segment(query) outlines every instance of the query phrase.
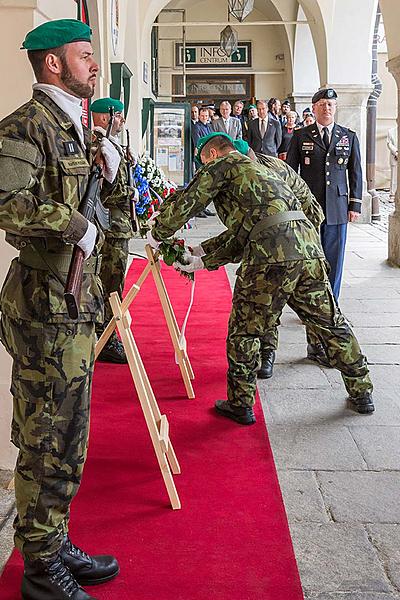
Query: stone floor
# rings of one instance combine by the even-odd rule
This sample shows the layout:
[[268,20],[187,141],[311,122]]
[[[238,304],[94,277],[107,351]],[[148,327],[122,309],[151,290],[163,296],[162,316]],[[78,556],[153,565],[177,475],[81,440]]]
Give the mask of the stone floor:
[[[305,360],[305,340],[304,329],[293,312],[285,309],[280,330],[280,343],[274,377],[259,384],[259,391],[278,472],[306,600],[400,600],[400,270],[387,266],[387,217],[393,207],[382,194],[382,220],[372,225],[350,225],[341,303],[342,309],[350,321],[368,358],[375,387],[376,413],[371,416],[361,416],[350,410],[346,403],[346,394],[338,372],[318,367]],[[0,482],[0,569],[11,549],[12,494],[3,488],[11,474],[3,473]],[[221,230],[216,218],[197,220],[194,228],[184,234],[193,245]],[[143,241],[133,241],[131,251],[143,254]],[[235,268],[231,265],[226,269],[233,284]]]

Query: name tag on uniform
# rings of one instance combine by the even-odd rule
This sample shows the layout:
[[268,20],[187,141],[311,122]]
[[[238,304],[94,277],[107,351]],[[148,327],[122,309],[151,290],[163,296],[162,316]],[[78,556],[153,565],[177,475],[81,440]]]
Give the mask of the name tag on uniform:
[[75,155],[80,154],[80,151],[78,143],[74,140],[64,141],[64,149],[67,156],[71,156]]
[[314,142],[309,142],[303,141],[302,144],[301,150],[304,151],[313,151],[314,149]]

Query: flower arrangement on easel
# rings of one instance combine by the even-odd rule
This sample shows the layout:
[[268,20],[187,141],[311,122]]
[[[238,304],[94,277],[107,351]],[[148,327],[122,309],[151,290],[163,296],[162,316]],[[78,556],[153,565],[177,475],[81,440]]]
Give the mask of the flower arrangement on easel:
[[[140,236],[145,237],[147,232],[150,228],[149,221],[159,209],[162,203],[172,197],[176,190],[176,185],[167,179],[162,171],[148,154],[144,153],[138,159],[133,168],[133,179],[139,195],[135,207],[139,228]],[[186,263],[185,254],[184,240],[175,237],[164,241],[160,246],[159,251],[162,256],[165,263],[171,266],[175,262]],[[188,279],[193,280],[193,274],[184,273],[178,269],[177,270]]]

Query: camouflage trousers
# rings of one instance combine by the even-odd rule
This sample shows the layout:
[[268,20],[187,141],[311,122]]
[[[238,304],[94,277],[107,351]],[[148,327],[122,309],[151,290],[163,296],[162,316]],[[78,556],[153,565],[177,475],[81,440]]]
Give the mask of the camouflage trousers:
[[103,287],[105,312],[104,325],[96,325],[96,333],[101,334],[105,327],[113,317],[113,315],[109,301],[110,293],[117,291],[121,299],[125,279],[128,256],[128,251],[129,239],[123,238],[114,238],[106,235],[105,241],[102,250],[102,261],[100,275],[101,282]]
[[10,319],[2,314],[0,325],[1,339],[13,360],[11,390],[13,401],[12,441],[19,450],[15,471],[15,488],[17,515],[14,523],[15,531],[15,544],[25,558],[31,559],[44,558],[57,554],[68,528],[70,504],[78,490],[86,456],[88,439],[90,398],[94,358],[94,324],[90,322],[61,324],[50,324]]
[[256,375],[260,365],[260,340],[266,331],[276,330],[284,306],[288,304],[296,313],[305,325],[321,340],[332,365],[340,371],[347,391],[349,395],[356,396],[373,390],[366,359],[362,354],[357,340],[348,323],[337,306],[332,293],[323,259],[313,259],[269,266],[262,268],[242,265],[237,278],[233,296],[233,304],[229,322],[227,342],[228,370],[227,380],[228,400],[235,405],[254,406],[256,387]]

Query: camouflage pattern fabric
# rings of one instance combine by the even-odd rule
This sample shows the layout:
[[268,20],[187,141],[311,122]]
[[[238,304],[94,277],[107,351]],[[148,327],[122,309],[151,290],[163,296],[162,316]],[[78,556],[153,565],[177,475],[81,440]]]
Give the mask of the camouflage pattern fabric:
[[[87,229],[87,221],[77,210],[87,185],[91,161],[90,132],[85,129],[86,150],[81,145],[71,119],[42,91],[35,91],[31,100],[0,122],[0,228],[6,231],[6,240],[18,250],[34,239],[44,251],[54,256],[64,252],[81,239]],[[34,270],[14,262],[6,278],[0,301],[0,310],[11,317],[61,323],[70,321],[64,300],[62,284],[46,271]],[[98,278],[93,274],[85,273],[83,277],[82,294],[82,310],[79,316],[80,321],[103,321],[102,296]],[[98,256],[105,236],[100,231],[93,255]]]
[[[111,185],[104,179],[101,195],[103,205],[111,211],[111,227],[106,233],[107,237],[112,238],[120,238],[129,239],[133,237],[133,232],[130,215],[130,205],[134,191],[128,187],[127,168],[126,161],[121,146],[113,142],[114,147],[118,150],[121,160],[115,182]],[[99,131],[95,130],[93,133],[92,148],[92,153],[95,154],[99,146],[101,139],[105,136]],[[103,254],[103,262],[104,260],[104,252]]]
[[[283,162],[272,159],[268,167],[258,164],[236,152],[209,163],[198,171],[192,181],[176,201],[163,204],[152,232],[155,239],[161,240],[171,235],[189,219],[202,210],[213,200],[218,214],[228,230],[218,236],[201,244],[206,254],[202,259],[207,269],[212,270],[224,264],[242,260],[233,296],[233,305],[229,323],[227,344],[228,364],[228,400],[234,404],[250,406],[255,403],[256,373],[259,367],[260,338],[268,330],[276,330],[283,307],[287,302],[320,338],[333,365],[341,371],[347,391],[353,396],[372,389],[366,361],[350,328],[334,301],[324,265],[325,261],[317,230],[324,217],[313,195],[298,175]],[[303,210],[309,220],[293,221],[266,228],[255,241],[249,240],[250,233],[257,222],[265,216],[289,210]]]
[[[103,300],[100,280],[94,272],[84,272],[79,320],[71,322],[62,294],[67,272],[33,268],[13,259],[0,296],[1,322],[1,339],[13,360],[11,391],[14,402],[12,440],[19,450],[15,482],[17,511],[15,541],[25,558],[39,559],[56,553],[61,546],[62,536],[68,525],[69,505],[78,488],[86,454],[90,390],[93,368],[94,322],[103,322]],[[77,210],[87,185],[91,160],[91,133],[84,128],[85,146],[81,145],[80,138],[68,116],[43,92],[36,90],[31,100],[0,122],[0,228],[6,230],[6,240],[16,248],[54,258],[66,253],[82,238],[87,228],[87,221]],[[93,255],[97,257],[104,238],[100,231]]]
[[294,261],[285,265],[270,265],[263,269],[244,266],[240,267],[234,291],[232,311],[230,316],[227,341],[228,369],[228,400],[234,404],[251,406],[255,403],[256,375],[260,366],[259,361],[260,338],[266,329],[273,329],[277,327],[284,306],[288,304],[321,341],[332,365],[341,372],[344,384],[349,395],[356,396],[373,391],[365,356],[361,352],[359,345],[347,321],[340,311],[335,302],[325,268],[325,260],[313,259],[304,261]]
[[[209,203],[213,201],[218,215],[227,228],[223,233],[202,243],[206,256],[202,259],[207,269],[212,270],[230,262],[238,262],[242,260],[251,265],[272,264],[295,260],[324,257],[315,223],[323,221],[323,214],[318,204],[306,185],[294,171],[290,170],[291,179],[286,180],[273,168],[268,168],[246,157],[235,151],[224,157],[218,158],[200,169],[176,202],[165,202],[162,206],[153,231],[154,238],[162,240],[170,236],[188,220],[206,208]],[[262,218],[282,212],[304,210],[308,220],[286,222],[264,230],[255,242],[248,243],[249,234],[258,221]]]
[[105,315],[104,324],[96,325],[96,332],[100,335],[113,316],[109,300],[110,293],[117,291],[121,299],[123,290],[127,265],[129,240],[124,238],[119,238],[109,237],[107,232],[102,250],[103,257],[100,275],[103,287],[105,310]]
[[12,441],[19,450],[15,473],[15,487],[17,514],[15,521],[15,545],[27,559],[45,558],[56,554],[61,545],[63,536],[68,530],[69,506],[79,487],[86,455],[89,425],[89,408],[94,356],[94,323],[46,324],[39,322],[28,322],[3,315],[0,324],[0,337],[13,360],[12,383],[11,390],[13,397]]

